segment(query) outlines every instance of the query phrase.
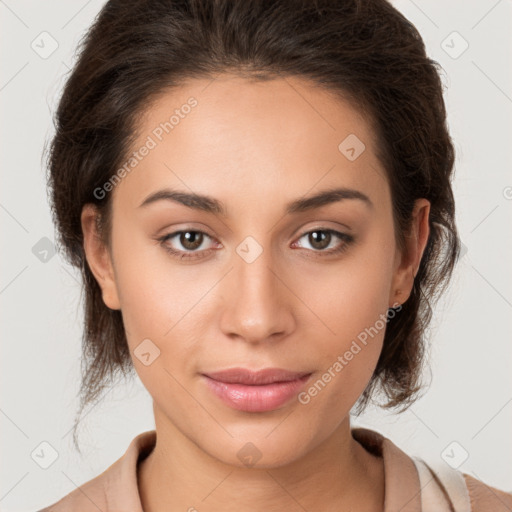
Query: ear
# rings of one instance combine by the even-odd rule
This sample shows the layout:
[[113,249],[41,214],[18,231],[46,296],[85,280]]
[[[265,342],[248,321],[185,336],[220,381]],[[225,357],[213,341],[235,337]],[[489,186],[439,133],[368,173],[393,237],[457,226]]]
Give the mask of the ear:
[[120,310],[120,303],[117,290],[111,256],[107,246],[102,241],[98,228],[99,211],[95,205],[89,203],[83,206],[81,217],[81,223],[84,240],[84,249],[87,262],[102,291],[102,297],[104,302],[107,307],[113,310]]
[[397,251],[397,255],[395,259],[395,267],[389,299],[389,307],[406,302],[412,291],[415,277],[418,271],[420,264],[429,236],[430,230],[429,225],[430,203],[426,198],[416,199],[413,211],[410,232],[405,238],[405,245],[403,251]]

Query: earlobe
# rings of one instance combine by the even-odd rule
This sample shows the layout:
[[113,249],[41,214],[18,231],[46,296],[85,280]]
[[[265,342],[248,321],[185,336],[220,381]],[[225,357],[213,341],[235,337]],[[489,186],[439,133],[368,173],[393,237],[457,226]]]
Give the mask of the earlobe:
[[85,254],[89,267],[100,287],[102,291],[103,300],[106,306],[113,310],[120,310],[120,305],[115,278],[111,255],[107,247],[102,240],[98,228],[98,223],[99,213],[97,207],[91,203],[84,205],[81,215],[81,223],[83,235],[83,242]]
[[430,203],[427,199],[422,198],[416,200],[413,212],[413,216],[410,233],[405,239],[405,247],[401,254],[397,254],[397,264],[389,298],[390,308],[394,304],[403,304],[409,297],[412,291],[415,277],[418,271],[425,248],[428,241],[430,230],[429,225]]

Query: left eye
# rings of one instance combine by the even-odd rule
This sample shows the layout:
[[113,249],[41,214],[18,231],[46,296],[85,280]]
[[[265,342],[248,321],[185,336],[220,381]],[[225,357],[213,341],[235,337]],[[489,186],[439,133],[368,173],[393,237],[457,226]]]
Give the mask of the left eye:
[[[305,238],[315,252],[328,252],[326,253],[336,252],[345,248],[345,245],[351,242],[353,238],[353,236],[330,229],[316,229],[303,234],[299,239]],[[334,243],[334,247],[328,248],[336,237],[338,240],[338,244]],[[339,240],[345,242],[340,246]]]

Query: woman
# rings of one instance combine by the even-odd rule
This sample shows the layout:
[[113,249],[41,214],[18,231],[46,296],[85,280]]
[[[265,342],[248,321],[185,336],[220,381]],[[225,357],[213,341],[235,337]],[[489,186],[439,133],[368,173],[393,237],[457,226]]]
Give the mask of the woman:
[[406,409],[418,395],[426,329],[432,305],[447,284],[459,253],[451,179],[454,156],[436,63],[427,58],[419,32],[385,0],[247,0],[131,1],[110,0],[106,4],[83,42],[80,58],[68,80],[57,113],[57,129],[49,157],[49,181],[59,239],[71,263],[82,270],[85,289],[84,372],[81,397],[83,407],[98,398],[109,376],[134,369],[153,399],[156,430],[137,435],[122,458],[97,477],[44,510],[160,511],[197,510],[347,510],[376,511],[511,510],[512,496],[460,472],[428,467],[373,430],[350,427],[350,409],[361,411],[379,395],[384,407]]

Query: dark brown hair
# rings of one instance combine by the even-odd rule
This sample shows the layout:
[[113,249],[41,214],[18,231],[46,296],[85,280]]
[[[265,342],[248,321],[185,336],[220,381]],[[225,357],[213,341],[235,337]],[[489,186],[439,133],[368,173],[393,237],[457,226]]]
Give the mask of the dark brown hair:
[[77,62],[67,79],[55,117],[56,132],[48,154],[48,180],[58,241],[70,263],[80,269],[83,277],[85,318],[79,417],[87,404],[95,403],[117,375],[134,372],[120,311],[111,310],[103,303],[101,291],[85,260],[80,217],[84,204],[95,203],[102,217],[104,242],[109,245],[111,194],[99,200],[93,191],[104,184],[124,162],[137,135],[138,121],[154,99],[188,79],[212,77],[228,71],[254,81],[297,75],[352,101],[368,118],[377,137],[378,155],[385,169],[391,189],[396,238],[401,248],[409,230],[414,199],[427,198],[430,202],[430,235],[410,296],[387,326],[383,349],[372,379],[357,403],[359,414],[379,390],[388,400],[380,406],[407,408],[418,396],[427,329],[433,305],[447,285],[460,252],[455,220],[455,209],[451,183],[454,160],[454,149],[448,132],[438,64],[427,57],[422,39],[413,25],[385,0],[129,0],[108,0],[80,43]]

